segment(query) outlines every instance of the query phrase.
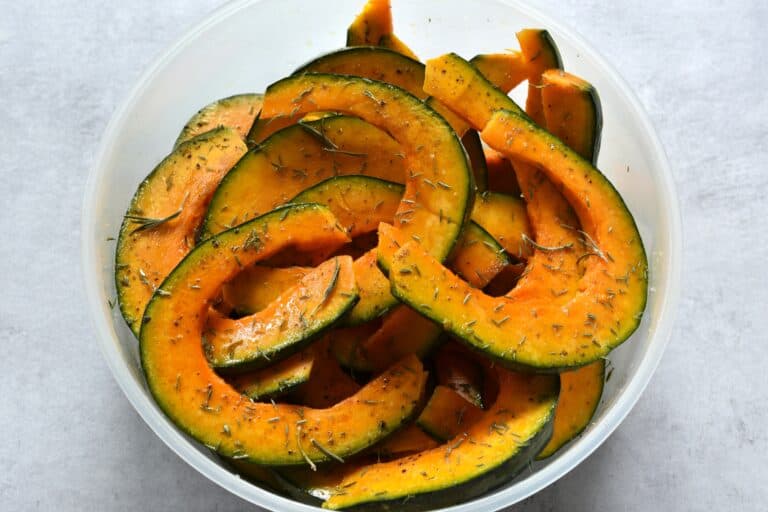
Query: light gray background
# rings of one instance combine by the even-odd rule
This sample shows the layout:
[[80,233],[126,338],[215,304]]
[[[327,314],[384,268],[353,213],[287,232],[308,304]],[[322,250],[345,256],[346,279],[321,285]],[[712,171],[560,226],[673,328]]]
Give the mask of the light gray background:
[[[578,30],[615,65],[640,96],[667,148],[682,202],[685,230],[684,295],[672,343],[645,395],[617,432],[578,469],[514,510],[526,511],[765,510],[768,502],[768,379],[764,368],[768,361],[768,206],[766,63],[768,3],[761,0],[724,2],[711,0],[666,1],[530,0]],[[79,214],[84,181],[108,118],[145,67],[168,45],[220,3],[214,0],[135,0],[130,2],[52,1],[36,3],[0,0],[0,234],[0,510],[137,510],[234,511],[249,507],[191,470],[151,433],[121,394],[97,348],[82,295],[79,262]]]

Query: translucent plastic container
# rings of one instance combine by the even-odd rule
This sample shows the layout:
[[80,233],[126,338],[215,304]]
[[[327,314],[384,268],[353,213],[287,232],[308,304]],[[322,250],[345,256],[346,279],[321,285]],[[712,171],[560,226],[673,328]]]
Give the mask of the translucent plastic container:
[[[304,511],[317,509],[276,495],[252,485],[230,472],[205,448],[181,433],[160,411],[147,390],[139,362],[137,343],[116,311],[107,306],[115,294],[113,280],[114,243],[104,241],[117,234],[121,218],[138,183],[169,152],[177,134],[190,115],[211,100],[242,92],[259,91],[316,55],[343,46],[347,26],[365,1],[266,0],[232,2],[215,12],[189,32],[150,67],[115,114],[105,134],[87,184],[82,215],[82,262],[88,299],[98,341],[115,378],[136,410],[154,432],[176,453],[205,476],[244,499],[268,509],[284,511]],[[559,479],[595,450],[617,427],[637,401],[658,364],[668,340],[679,296],[682,249],[680,213],[673,181],[662,147],[631,89],[603,59],[579,37],[555,21],[518,2],[494,0],[394,0],[396,33],[424,59],[452,50],[466,57],[518,46],[513,33],[523,27],[545,27],[558,43],[566,68],[592,82],[601,94],[604,116],[603,144],[598,165],[622,194],[638,223],[651,262],[649,303],[642,324],[632,338],[610,355],[615,369],[594,422],[582,436],[556,455],[483,497],[445,509],[453,511],[493,511],[520,501]]]

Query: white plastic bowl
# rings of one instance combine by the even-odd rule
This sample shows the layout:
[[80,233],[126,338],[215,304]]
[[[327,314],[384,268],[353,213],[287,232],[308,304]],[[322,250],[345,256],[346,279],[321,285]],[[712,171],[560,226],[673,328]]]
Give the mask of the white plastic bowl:
[[[213,481],[250,502],[272,510],[305,511],[317,509],[271,493],[246,482],[221,465],[209,451],[180,432],[157,407],[147,389],[140,366],[136,342],[116,310],[109,309],[107,301],[115,296],[113,277],[114,244],[104,240],[117,234],[122,216],[138,183],[169,150],[184,122],[196,109],[212,100],[241,92],[260,91],[315,55],[343,46],[346,28],[365,0],[322,2],[314,0],[255,0],[233,2],[216,11],[177,42],[144,74],[108,126],[86,188],[82,216],[82,262],[88,299],[102,350],[117,381],[136,410],[157,435],[184,460]],[[600,93],[605,118],[599,166],[623,195],[638,224],[651,262],[649,303],[642,324],[630,340],[610,355],[615,369],[593,423],[581,437],[548,461],[537,464],[507,485],[483,497],[446,509],[452,511],[493,511],[520,501],[562,477],[604,442],[634,406],[658,364],[668,340],[679,296],[682,250],[680,211],[673,181],[662,147],[631,89],[604,60],[579,37],[555,21],[514,0],[411,0],[394,2],[396,33],[424,58],[454,51],[466,57],[516,46],[514,31],[524,27],[545,27],[555,38],[567,69],[591,81]]]

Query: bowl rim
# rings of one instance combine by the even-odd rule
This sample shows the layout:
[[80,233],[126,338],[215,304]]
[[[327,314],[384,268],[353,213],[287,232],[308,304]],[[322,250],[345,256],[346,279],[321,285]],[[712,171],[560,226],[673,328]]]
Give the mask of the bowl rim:
[[[274,510],[302,512],[321,509],[270,492],[250,484],[203,454],[168,420],[145,393],[123,360],[114,334],[110,311],[98,278],[88,273],[87,269],[97,268],[95,209],[100,180],[107,156],[116,144],[116,137],[129,112],[160,71],[173,60],[188,43],[213,26],[247,7],[264,0],[230,0],[207,15],[162,52],[141,75],[114,112],[102,136],[85,184],[81,214],[81,266],[87,302],[101,351],[118,385],[140,417],[167,446],[188,464],[210,480],[248,502]],[[568,39],[591,57],[617,88],[640,123],[654,150],[652,157],[655,166],[661,171],[658,177],[667,219],[667,250],[662,260],[667,270],[667,284],[664,295],[657,295],[660,311],[656,329],[650,334],[651,342],[633,377],[619,393],[605,416],[571,445],[565,454],[508,488],[496,490],[473,500],[442,509],[446,512],[492,511],[522,501],[563,477],[597,449],[623,421],[635,405],[650,381],[669,342],[681,295],[681,274],[683,254],[682,221],[678,195],[668,159],[654,127],[636,95],[618,71],[591,45],[575,31],[541,10],[517,0],[495,0],[538,20],[560,38]]]

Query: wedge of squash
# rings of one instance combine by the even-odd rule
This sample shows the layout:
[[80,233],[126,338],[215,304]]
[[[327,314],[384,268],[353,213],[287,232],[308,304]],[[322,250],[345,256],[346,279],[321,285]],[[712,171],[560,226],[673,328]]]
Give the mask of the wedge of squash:
[[314,346],[310,347],[284,360],[257,371],[250,373],[233,377],[229,382],[232,386],[243,394],[254,400],[262,400],[279,396],[289,392],[296,387],[308,381],[310,377],[315,359]]
[[[497,379],[501,390],[495,403],[460,434],[441,446],[387,462],[369,463],[363,462],[337,469],[329,467],[321,478],[322,487],[308,471],[302,470],[303,478],[301,484],[305,490],[325,500],[322,507],[334,510],[366,505],[380,509],[389,509],[401,511],[430,509],[455,504],[458,497],[471,499],[507,481],[524,468],[532,456],[540,450],[551,434],[553,413],[559,388],[557,376],[537,376],[512,373],[498,366],[492,370],[493,378]],[[321,486],[324,492],[316,492]]]
[[596,89],[588,82],[574,75],[561,70],[553,69],[543,73],[541,79],[542,85],[541,92],[545,125],[548,131],[558,138],[588,161],[596,163],[600,145],[602,126],[602,114],[600,100]]
[[145,306],[156,289],[169,273],[194,245],[195,234],[213,193],[220,180],[246,152],[246,147],[238,133],[229,128],[217,128],[181,144],[153,170],[140,185],[132,200],[118,235],[115,266],[117,296],[121,312],[132,332],[138,335]]
[[436,448],[439,444],[435,439],[424,432],[419,426],[414,423],[410,423],[369,449],[376,454],[377,459],[390,459],[414,454],[419,452]]
[[434,369],[436,376],[436,382],[440,385],[450,388],[470,403],[479,408],[483,408],[484,404],[489,402],[488,397],[483,397],[484,383],[483,368],[475,359],[472,354],[467,353],[454,343],[449,343],[441,347],[434,356]]
[[204,239],[253,218],[289,201],[304,190],[337,175],[363,174],[395,182],[405,182],[405,168],[399,145],[387,134],[358,119],[344,116],[336,116],[291,126],[276,133],[246,155],[222,181],[211,200],[200,237]]
[[525,66],[528,72],[528,95],[526,99],[526,111],[533,121],[541,126],[545,126],[544,103],[542,99],[543,84],[542,79],[543,73],[548,70],[562,68],[562,62],[556,45],[550,34],[544,29],[523,29],[516,34],[525,62]]
[[489,148],[484,149],[488,178],[488,190],[501,193],[515,197],[520,197],[521,191],[518,183],[511,163],[496,151]]
[[487,190],[488,184],[488,171],[481,141],[477,132],[473,130],[469,130],[463,135],[461,140],[467,152],[469,158],[473,173],[476,189],[481,192]]
[[481,408],[470,402],[451,387],[442,385],[437,385],[434,390],[428,402],[416,420],[416,424],[429,435],[441,442],[445,442],[463,433],[482,416],[483,412]]
[[231,281],[222,287],[222,298],[223,302],[219,309],[238,317],[254,314],[264,309],[286,291],[312,271],[311,267],[294,266],[286,267],[271,267],[260,265],[246,268]]
[[[354,276],[352,260],[349,256],[340,256],[327,261],[301,278],[299,282],[282,294],[266,308],[259,312],[236,320],[211,313],[206,323],[203,335],[203,347],[210,365],[219,371],[236,372],[264,367],[287,357],[298,351],[339,320],[353,307],[359,297]],[[233,254],[233,259],[239,259],[240,246]]]
[[361,387],[357,382],[344,372],[329,350],[329,342],[333,333],[329,333],[325,338],[316,344],[313,369],[308,381],[295,390],[292,396],[293,402],[315,408],[328,408],[357,393]]
[[483,228],[494,237],[508,254],[518,259],[523,259],[529,256],[531,252],[531,245],[525,242],[526,236],[530,237],[532,232],[524,202],[518,197],[488,191],[479,195],[474,205],[471,219]]
[[416,59],[415,53],[394,34],[392,19],[390,0],[368,0],[362,11],[348,28],[346,46],[376,46],[388,48],[409,57]]
[[[393,293],[411,306],[427,304],[420,312],[440,323],[468,344],[508,364],[517,364],[542,370],[553,370],[585,365],[602,357],[628,337],[639,325],[647,295],[647,261],[640,237],[633,219],[616,190],[600,172],[556,138],[534,125],[510,99],[491,86],[470,64],[454,55],[447,55],[427,63],[427,79],[436,95],[457,111],[469,112],[486,143],[507,156],[540,169],[546,179],[528,181],[538,187],[521,185],[529,201],[541,194],[541,185],[550,182],[560,189],[574,209],[583,231],[567,224],[546,220],[543,224],[559,226],[558,234],[545,241],[537,234],[534,250],[548,256],[554,261],[529,266],[525,287],[520,282],[508,298],[492,298],[468,287],[445,270],[431,264],[419,247],[402,248],[396,269],[419,267],[424,280],[414,272],[407,274],[391,271]],[[557,261],[577,249],[585,252],[574,260],[580,276],[577,287],[563,288],[550,276],[561,271]],[[439,304],[429,300],[436,288],[447,293]],[[568,211],[557,212],[550,208],[548,214],[563,217]],[[512,110],[493,113],[506,106]]]
[[506,53],[492,54],[481,54],[473,57],[470,61],[487,79],[503,92],[508,93],[528,78],[529,72],[527,63],[521,52],[515,51],[511,51]]
[[[320,410],[292,405],[255,403],[243,396],[213,372],[206,360],[201,340],[208,303],[224,282],[241,271],[231,248],[241,247],[236,253],[243,265],[250,265],[286,247],[308,250],[346,236],[331,213],[325,207],[304,204],[277,210],[199,244],[164,281],[147,306],[140,335],[140,350],[142,366],[149,388],[159,406],[173,422],[194,438],[225,456],[240,458],[267,465],[289,465],[323,461],[351,455],[382,439],[408,419],[424,391],[425,375],[417,358],[410,357],[394,365],[351,397],[330,408]],[[368,411],[363,415],[352,411]]]
[[260,111],[263,95],[254,93],[236,95],[221,99],[211,103],[202,108],[188,120],[178,137],[173,147],[175,147],[201,134],[222,126],[229,127],[238,133],[243,140],[246,136]]

